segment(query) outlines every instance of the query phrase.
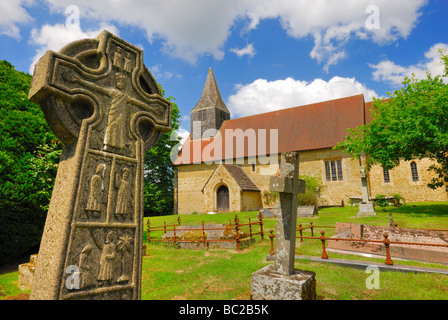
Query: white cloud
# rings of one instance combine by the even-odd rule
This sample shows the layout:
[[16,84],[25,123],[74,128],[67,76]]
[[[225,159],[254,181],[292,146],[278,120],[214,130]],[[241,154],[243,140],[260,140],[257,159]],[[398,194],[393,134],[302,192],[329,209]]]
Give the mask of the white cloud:
[[32,19],[24,7],[35,5],[33,0],[0,0],[0,34],[19,39],[21,38],[20,34],[20,30],[17,24],[24,24],[30,22]]
[[[405,77],[411,77],[413,73],[417,79],[422,79],[426,77],[426,69],[433,75],[443,75],[444,71],[444,67],[441,62],[438,50],[441,49],[448,50],[448,43],[438,43],[431,47],[425,54],[425,61],[407,67],[401,66],[389,60],[385,60],[375,65],[370,63],[370,67],[376,71],[371,72],[375,81],[384,81],[396,86],[400,85]],[[444,82],[448,82],[446,78]]]
[[115,34],[118,34],[118,29],[112,25],[103,24],[96,30],[90,30],[84,31],[79,27],[67,27],[62,24],[51,25],[45,24],[39,29],[32,29],[29,43],[39,46],[39,47],[33,59],[30,69],[30,74],[33,74],[34,66],[37,61],[44,55],[47,50],[58,51],[67,44],[73,41],[86,38],[96,38],[102,30],[106,29]]
[[[162,39],[164,51],[168,54],[194,63],[199,55],[210,53],[218,60],[224,57],[224,46],[234,24],[239,19],[248,21],[244,29],[248,31],[256,28],[262,19],[279,19],[284,30],[291,36],[298,39],[310,36],[314,38],[315,45],[309,56],[324,64],[325,70],[347,56],[344,47],[349,39],[371,40],[379,44],[383,44],[408,36],[417,23],[421,8],[426,4],[428,0],[356,0],[303,0],[299,1],[281,0],[262,1],[258,0],[153,0],[149,1],[143,0],[114,1],[102,0],[78,0],[76,4],[81,8],[82,18],[87,18],[141,27],[146,33],[148,40]],[[380,16],[379,29],[371,29],[367,27],[367,21],[370,17],[365,10],[370,5],[378,6]],[[54,10],[62,11],[66,6],[72,4],[73,0],[46,0]]]
[[234,53],[239,57],[241,57],[245,55],[247,55],[251,58],[255,56],[256,51],[252,42],[250,45],[249,43],[246,47],[239,49],[235,48],[231,48],[230,51]]
[[302,81],[289,78],[282,80],[272,81],[268,81],[264,79],[259,79],[248,85],[235,85],[236,93],[229,97],[227,104],[231,112],[233,117],[247,116],[292,107],[351,96],[359,94],[364,94],[366,101],[371,101],[377,94],[353,78],[334,77],[328,81],[317,79],[311,82]]
[[[133,26],[141,28],[145,31],[148,41],[161,40],[164,52],[171,56],[183,59],[194,64],[200,55],[208,53],[213,55],[215,59],[223,59],[225,44],[236,21],[246,21],[247,25],[242,28],[247,31],[254,30],[263,19],[278,19],[288,35],[297,39],[310,37],[314,38],[314,47],[310,53],[311,57],[324,65],[325,70],[348,56],[345,46],[349,39],[358,39],[383,44],[408,37],[418,22],[421,8],[426,4],[428,0],[302,0],[272,0],[268,1],[254,0],[138,0],[76,0],[76,6],[80,7],[81,20]],[[0,0],[0,33],[19,38],[18,24],[30,22],[31,18],[24,7],[34,4],[35,0]],[[43,0],[49,5],[51,12],[65,13],[65,8],[73,4],[73,0]],[[378,8],[379,27],[374,29],[368,27],[372,16],[365,10],[372,5]]]

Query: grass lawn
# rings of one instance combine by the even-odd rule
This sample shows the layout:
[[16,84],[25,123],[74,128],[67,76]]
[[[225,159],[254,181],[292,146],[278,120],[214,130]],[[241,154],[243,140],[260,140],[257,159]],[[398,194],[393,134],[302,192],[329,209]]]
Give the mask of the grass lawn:
[[[264,260],[270,249],[270,242],[268,236],[269,230],[276,227],[275,218],[264,218],[265,241],[260,241],[259,235],[255,244],[239,252],[231,249],[221,249],[199,250],[177,249],[170,245],[158,243],[147,245],[147,254],[143,259],[142,300],[168,300],[172,299],[193,300],[210,300],[249,299],[251,273],[273,262]],[[380,271],[380,289],[367,289],[366,280],[371,274],[362,270],[312,262],[308,260],[296,261],[296,269],[312,271],[316,273],[318,299],[353,300],[446,300],[448,296],[448,276],[435,274],[417,274]],[[314,218],[302,218],[298,221],[305,227],[311,222],[316,226],[334,226],[336,222],[349,222],[383,226],[389,226],[389,212],[392,212],[395,223],[404,228],[448,229],[448,203],[440,203],[410,203],[405,206],[395,207],[377,208],[377,217],[356,218],[357,208],[349,206],[342,208],[328,208],[319,210],[319,215]],[[17,286],[18,275],[17,271],[0,274],[0,300],[23,293]],[[188,225],[206,223],[227,223],[235,217],[234,213],[209,215],[189,215],[181,216],[182,225]],[[321,252],[321,241],[305,239],[296,249],[296,255],[320,257]],[[164,221],[168,224],[176,224],[178,216],[149,217],[152,226],[163,226]],[[329,257],[369,261],[384,262],[384,259],[375,259],[350,255],[329,253]],[[401,264],[442,268],[448,269],[448,266],[414,261],[394,261],[394,265]],[[246,223],[249,217],[255,221],[257,212],[237,213],[241,223]],[[334,235],[334,229],[325,229],[327,237]],[[151,238],[162,236],[151,232]],[[315,228],[315,237],[321,229]],[[144,240],[146,244],[147,234],[145,229]],[[305,231],[304,236],[310,235],[309,231]]]

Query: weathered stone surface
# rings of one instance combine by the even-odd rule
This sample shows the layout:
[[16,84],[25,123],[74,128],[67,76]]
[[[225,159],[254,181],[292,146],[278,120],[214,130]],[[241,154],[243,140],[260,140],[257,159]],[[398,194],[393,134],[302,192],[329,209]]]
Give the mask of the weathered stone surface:
[[32,285],[32,282],[35,271],[35,269],[37,262],[38,255],[36,254],[30,256],[30,262],[19,265],[18,270],[18,287],[22,290],[26,290],[31,289]]
[[[287,192],[279,192],[280,202],[280,213],[277,218],[276,248],[275,253],[276,258],[275,263],[275,269],[278,273],[286,275],[294,273],[294,266],[297,214],[297,196],[300,186],[303,182],[299,183],[298,175],[299,173],[299,165],[298,152],[285,153],[281,155],[281,160],[282,166],[280,169],[280,177],[275,177],[275,179],[271,179],[272,185],[277,190],[283,189]],[[280,183],[281,180],[288,181],[284,183]],[[284,186],[290,186],[285,188]]]
[[309,206],[301,206],[297,208],[297,216],[300,217],[313,217],[318,214],[318,212],[315,206],[313,205]]
[[357,217],[376,216],[376,213],[374,209],[374,204],[370,202],[368,203],[360,203],[359,205],[359,209],[357,215]]
[[376,216],[376,212],[375,212],[373,203],[369,201],[369,189],[367,181],[367,177],[366,168],[363,166],[361,166],[361,172],[360,172],[362,188],[362,201],[359,205],[359,210],[357,214],[357,217],[373,216]]
[[48,51],[36,65],[29,96],[30,101],[40,104],[48,123],[55,134],[64,144],[40,249],[30,299],[140,299],[141,277],[143,215],[143,156],[158,140],[162,133],[170,130],[171,120],[171,103],[163,98],[156,82],[143,63],[143,51],[104,30],[97,38],[81,40],[70,43],[58,52]]
[[[331,238],[341,238],[371,240],[378,240],[382,241],[384,232],[388,234],[388,238],[392,241],[423,244],[433,244],[448,245],[448,233],[441,231],[386,227],[347,223],[336,223],[335,235]],[[407,259],[448,264],[448,248],[444,247],[403,244],[398,244],[390,243],[390,253],[393,258]],[[369,254],[385,256],[385,246],[381,243],[349,241],[328,241],[328,251],[351,253]]]
[[251,300],[316,300],[316,286],[315,273],[311,272],[295,270],[293,274],[287,275],[277,273],[272,265],[269,265],[264,268],[257,271],[252,274],[251,287]]
[[275,261],[274,265],[270,265],[252,274],[251,291],[251,299],[256,300],[314,300],[316,296],[316,290],[315,273],[300,271],[294,269],[297,215],[297,193],[305,193],[305,182],[298,179],[299,173],[299,156],[297,152],[290,152],[281,155],[281,161],[280,176],[271,177],[271,190],[279,191],[280,203],[280,211],[277,217],[277,229],[276,238]]

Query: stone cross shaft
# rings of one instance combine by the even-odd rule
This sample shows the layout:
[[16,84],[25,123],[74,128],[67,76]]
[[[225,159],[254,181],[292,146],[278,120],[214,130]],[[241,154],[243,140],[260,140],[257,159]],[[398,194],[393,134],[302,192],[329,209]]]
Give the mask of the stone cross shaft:
[[360,173],[362,188],[362,203],[370,203],[368,185],[367,181],[367,177],[366,168],[363,166],[361,166]]
[[143,63],[143,51],[104,30],[97,38],[80,40],[70,43],[58,52],[48,51],[36,65],[29,95],[31,101],[40,104],[49,126],[64,145],[42,239],[30,299],[139,299],[141,287],[142,239],[143,227],[143,177],[144,155],[158,140],[163,132],[171,131],[171,103],[163,98],[156,82]]
[[305,181],[298,178],[299,176],[299,154],[295,152],[281,154],[281,161],[280,176],[272,176],[270,179],[270,190],[279,192],[280,206],[280,212],[277,218],[276,248],[275,253],[275,261],[274,268],[277,273],[285,275],[290,275],[294,273],[295,246],[296,240],[297,199],[297,193],[305,193]]

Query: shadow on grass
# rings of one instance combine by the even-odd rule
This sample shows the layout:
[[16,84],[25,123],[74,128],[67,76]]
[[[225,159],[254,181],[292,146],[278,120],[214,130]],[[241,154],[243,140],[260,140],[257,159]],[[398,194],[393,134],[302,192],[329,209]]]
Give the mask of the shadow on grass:
[[429,204],[421,203],[410,203],[405,205],[397,207],[389,207],[385,209],[386,212],[399,213],[407,214],[411,214],[418,217],[425,216],[448,217],[448,203],[433,203]]

